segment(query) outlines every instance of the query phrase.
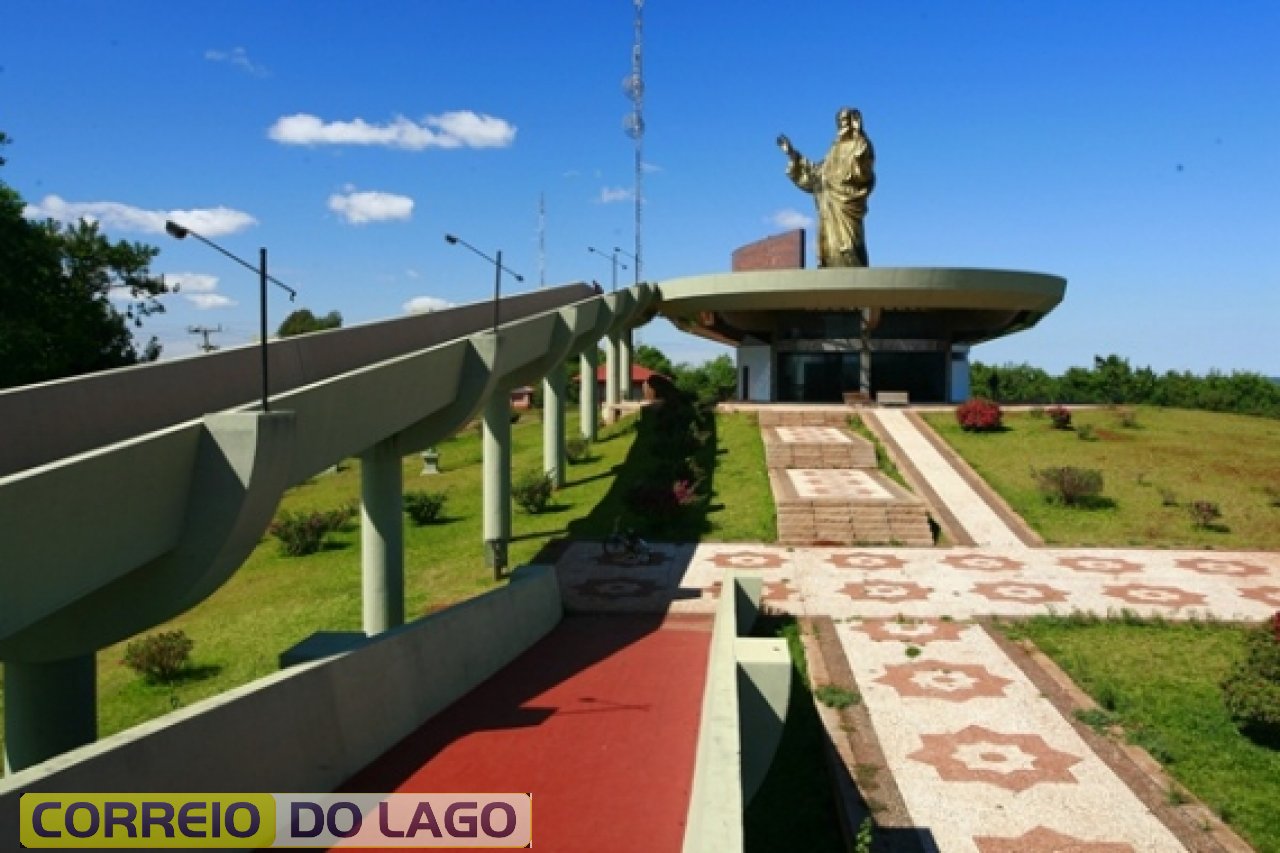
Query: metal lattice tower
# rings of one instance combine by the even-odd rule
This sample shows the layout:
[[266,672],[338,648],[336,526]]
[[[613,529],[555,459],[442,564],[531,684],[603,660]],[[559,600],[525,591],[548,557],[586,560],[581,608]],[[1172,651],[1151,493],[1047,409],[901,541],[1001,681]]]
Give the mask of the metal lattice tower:
[[645,129],[643,114],[644,81],[643,76],[643,12],[644,0],[634,0],[635,12],[631,71],[623,82],[624,93],[632,101],[632,112],[623,118],[624,131],[635,143],[635,174],[634,179],[635,223],[634,269],[637,282],[643,279],[643,245],[642,234],[644,193],[643,188],[643,140]]

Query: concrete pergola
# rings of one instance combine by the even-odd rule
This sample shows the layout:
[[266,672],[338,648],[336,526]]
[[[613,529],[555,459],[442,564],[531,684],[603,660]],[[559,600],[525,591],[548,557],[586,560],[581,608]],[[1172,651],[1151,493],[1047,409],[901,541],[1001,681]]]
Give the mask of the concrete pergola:
[[[361,458],[361,553],[364,633],[370,637],[403,624],[402,458],[445,439],[478,413],[483,417],[484,537],[488,559],[500,571],[511,531],[509,389],[542,379],[545,395],[544,468],[562,484],[564,476],[565,360],[578,353],[587,379],[594,377],[597,341],[606,336],[611,370],[630,360],[628,327],[644,318],[658,291],[648,283],[603,296],[581,283],[503,299],[500,326],[491,327],[492,302],[270,343],[272,411],[263,412],[255,401],[259,378],[256,346],[0,392],[0,418],[10,436],[0,447],[0,517],[5,520],[6,554],[0,609],[0,658],[4,663],[6,769],[15,771],[96,739],[96,651],[184,612],[216,590],[242,565],[267,528],[285,491],[352,455]],[[597,417],[594,382],[584,381],[581,405],[582,434],[594,439]],[[607,394],[608,411],[619,404],[616,377]]]

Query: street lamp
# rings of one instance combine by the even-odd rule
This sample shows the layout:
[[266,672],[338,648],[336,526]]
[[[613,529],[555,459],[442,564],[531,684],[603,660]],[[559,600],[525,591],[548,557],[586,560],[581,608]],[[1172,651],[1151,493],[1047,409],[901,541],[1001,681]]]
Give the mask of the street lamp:
[[638,285],[639,263],[639,259],[634,255],[618,247],[614,247],[614,252],[619,253],[629,258],[633,261],[634,278],[633,283]]
[[613,254],[607,255],[591,246],[588,246],[588,251],[609,259],[612,265],[612,290],[616,293],[617,285],[617,270],[620,265],[623,270],[627,269],[626,265],[619,262],[617,257],[618,249],[614,250]]
[[180,240],[191,236],[204,243],[230,259],[259,275],[260,287],[260,322],[262,394],[262,412],[269,412],[267,304],[267,284],[269,281],[287,292],[292,303],[296,297],[295,290],[267,273],[267,251],[265,247],[260,247],[259,265],[256,267],[200,234],[171,220],[166,220],[165,229],[170,236]]
[[499,325],[499,307],[501,284],[501,277],[504,270],[512,275],[517,282],[524,282],[523,276],[505,267],[502,263],[502,250],[497,251],[496,258],[491,258],[464,240],[454,235],[445,234],[445,240],[451,244],[463,246],[495,266],[495,280],[493,314],[493,330],[496,336]]

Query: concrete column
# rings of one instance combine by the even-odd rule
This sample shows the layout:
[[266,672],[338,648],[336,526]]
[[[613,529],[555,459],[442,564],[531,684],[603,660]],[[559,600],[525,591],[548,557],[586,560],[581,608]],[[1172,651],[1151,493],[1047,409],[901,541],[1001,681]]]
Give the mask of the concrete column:
[[618,370],[620,358],[620,345],[618,335],[610,334],[606,340],[606,378],[605,423],[613,423],[617,418],[617,406],[619,402],[619,374]]
[[621,335],[619,339],[619,349],[618,372],[619,394],[621,400],[631,400],[632,396],[631,367],[633,359],[632,328],[627,328]]
[[4,765],[6,774],[13,773],[80,746],[94,742],[97,737],[96,712],[96,656],[92,654],[46,663],[4,662]]
[[509,391],[499,388],[492,393],[485,407],[483,419],[482,450],[483,530],[486,565],[493,569],[495,579],[499,579],[507,564],[507,549],[511,528],[511,436]]
[[403,520],[402,511],[402,468],[397,439],[393,437],[375,444],[361,454],[361,499],[362,599],[363,629],[369,637],[404,624]]
[[861,341],[859,365],[860,369],[860,392],[866,396],[870,402],[871,386],[871,365],[870,328],[867,313],[864,309],[861,315],[860,337]]
[[563,361],[551,369],[543,379],[543,443],[544,471],[552,476],[554,484],[558,488],[565,484],[565,396],[566,374]]
[[592,343],[580,356],[580,432],[588,441],[595,442],[598,436],[597,425],[599,416],[597,394],[597,368],[598,354],[596,344]]

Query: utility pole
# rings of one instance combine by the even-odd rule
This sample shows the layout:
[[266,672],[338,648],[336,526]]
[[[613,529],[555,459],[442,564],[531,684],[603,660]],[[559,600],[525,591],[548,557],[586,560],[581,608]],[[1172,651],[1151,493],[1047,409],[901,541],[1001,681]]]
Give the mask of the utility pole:
[[211,342],[210,335],[223,332],[222,328],[219,324],[217,327],[193,326],[189,326],[187,330],[189,334],[197,334],[202,336],[202,343],[198,345],[199,349],[206,353],[218,350],[219,346]]

